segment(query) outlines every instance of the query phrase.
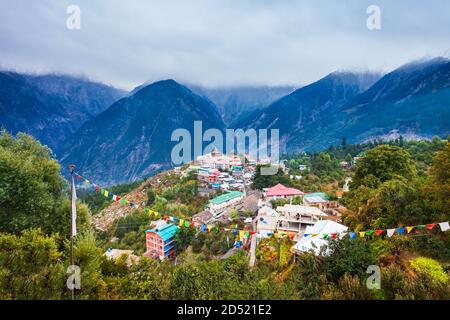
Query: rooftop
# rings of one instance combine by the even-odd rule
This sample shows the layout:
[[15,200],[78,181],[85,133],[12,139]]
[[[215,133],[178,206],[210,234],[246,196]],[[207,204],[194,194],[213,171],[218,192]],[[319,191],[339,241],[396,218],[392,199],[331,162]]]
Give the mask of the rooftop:
[[326,214],[319,209],[315,207],[311,207],[302,205],[295,205],[285,204],[287,205],[276,207],[276,211],[293,215],[297,214],[308,215],[323,216],[327,216]]
[[172,224],[167,224],[158,228],[156,228],[150,229],[145,231],[155,233],[159,236],[165,241],[171,238],[175,235],[178,230],[178,228],[176,225]]
[[239,197],[243,196],[243,193],[239,191],[230,191],[226,193],[214,198],[210,200],[210,203],[217,205],[231,200]]
[[330,199],[329,198],[324,192],[317,192],[313,193],[308,193],[304,195],[304,198],[316,197],[320,197],[326,200]]
[[281,184],[277,184],[267,190],[266,194],[268,197],[275,196],[290,196],[303,195],[304,193],[298,189],[287,187]]

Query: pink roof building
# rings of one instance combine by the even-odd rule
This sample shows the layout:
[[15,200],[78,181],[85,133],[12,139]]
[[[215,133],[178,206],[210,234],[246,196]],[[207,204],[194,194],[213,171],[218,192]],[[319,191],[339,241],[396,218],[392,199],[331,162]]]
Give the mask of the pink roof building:
[[302,196],[304,193],[298,189],[287,187],[279,183],[279,184],[276,185],[270,188],[266,191],[266,197],[269,199],[284,198],[288,198],[298,196]]

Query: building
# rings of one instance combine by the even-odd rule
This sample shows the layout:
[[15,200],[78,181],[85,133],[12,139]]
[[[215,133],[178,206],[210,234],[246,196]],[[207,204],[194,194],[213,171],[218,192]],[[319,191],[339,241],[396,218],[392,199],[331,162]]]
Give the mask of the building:
[[237,205],[241,204],[243,197],[243,193],[239,191],[229,191],[225,193],[210,200],[208,204],[206,209],[215,215],[218,215],[224,212],[228,209]]
[[329,198],[325,193],[321,192],[318,192],[314,193],[304,194],[303,199],[303,203],[307,205],[314,206],[321,208],[329,202]]
[[198,226],[209,223],[212,219],[213,218],[213,214],[209,211],[205,210],[196,214],[192,217],[192,220],[196,226]]
[[298,240],[299,236],[303,234],[308,226],[311,226],[323,219],[327,218],[327,215],[319,209],[315,207],[311,207],[302,205],[292,205],[286,204],[286,205],[275,208],[279,215],[277,222],[277,231],[285,232],[294,236],[294,241]]
[[269,237],[275,232],[278,220],[279,213],[270,207],[268,206],[262,206],[258,211],[258,215],[256,219],[257,237],[260,238],[264,238]]
[[203,155],[197,157],[196,162],[202,166],[210,167],[214,169],[229,170],[233,167],[238,166],[242,166],[242,162],[239,156],[235,155],[223,155],[215,148],[211,153]]
[[252,193],[247,195],[243,200],[242,203],[242,209],[240,210],[244,211],[251,212],[252,215],[254,215],[258,212],[259,206],[259,201],[261,197],[260,191],[252,191]]
[[268,202],[269,201],[279,199],[293,198],[294,197],[299,196],[303,196],[304,194],[303,192],[297,189],[293,188],[287,187],[279,183],[279,184],[276,185],[270,188],[265,192],[265,196]]
[[340,163],[340,167],[343,169],[348,169],[352,166],[351,165],[349,162],[345,161],[341,161]]
[[150,229],[146,231],[146,250],[145,256],[153,258],[158,258],[162,260],[173,255],[175,251],[175,244],[174,237],[177,232],[179,228],[175,225],[170,223],[166,223],[154,228]]
[[[348,227],[330,220],[321,220],[312,226],[308,226],[305,231],[303,235],[295,245],[294,248],[294,252],[298,254],[305,252],[313,251],[315,255],[319,255],[322,246],[326,245],[328,240],[323,238],[326,233],[330,238],[334,235],[337,237],[341,237],[347,231]],[[330,252],[325,251],[325,255]]]
[[109,248],[106,250],[105,255],[109,260],[113,260],[115,261],[122,257],[122,256],[126,256],[126,257],[125,261],[128,267],[129,267],[140,260],[140,257],[133,254],[133,250],[125,250]]

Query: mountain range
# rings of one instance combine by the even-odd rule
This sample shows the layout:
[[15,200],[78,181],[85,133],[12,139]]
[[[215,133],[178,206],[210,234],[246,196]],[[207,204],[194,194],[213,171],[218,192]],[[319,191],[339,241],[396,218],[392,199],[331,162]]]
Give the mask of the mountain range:
[[445,137],[450,133],[450,60],[445,58],[437,58],[429,60],[417,61],[405,65],[389,73],[382,77],[365,91],[341,104],[332,112],[327,112],[317,119],[298,130],[297,135],[289,140],[287,144],[287,150],[319,150],[332,144],[336,145],[344,137],[351,143],[369,140],[388,135],[393,132],[400,135],[430,138],[435,135]]
[[193,134],[194,121],[201,120],[203,131],[213,127],[223,131],[225,126],[217,109],[210,101],[194,93],[186,87],[172,80],[164,80],[142,87],[133,94],[121,99],[113,104],[106,110],[93,119],[88,121],[70,138],[65,141],[60,153],[61,163],[76,163],[78,170],[100,182],[120,182],[133,180],[150,175],[162,169],[171,167],[171,151],[177,142],[171,142],[172,132],[177,129],[186,129]]
[[292,86],[241,86],[219,87],[205,87],[194,85],[187,85],[192,91],[210,100],[217,106],[218,110],[221,115],[223,120],[226,125],[232,127],[253,113],[253,112],[261,110],[280,98],[293,92],[296,88]]
[[383,75],[379,73],[339,71],[331,73],[315,82],[297,89],[293,87],[248,87],[208,88],[192,85],[183,85],[173,80],[167,80],[144,84],[128,93],[105,85],[74,77],[53,75],[33,76],[0,71],[0,125],[11,132],[25,131],[52,147],[62,164],[75,163],[78,171],[102,183],[114,183],[133,180],[150,175],[159,170],[173,166],[170,155],[175,142],[171,141],[171,134],[175,129],[185,128],[192,132],[194,121],[199,120],[203,122],[203,131],[209,128],[279,129],[282,152],[312,151],[324,149],[337,144],[345,137],[348,142],[358,142],[388,135],[392,133],[428,138],[437,135],[443,137],[450,134],[450,60],[445,57],[411,62]]
[[115,101],[124,95],[124,91],[106,85],[75,77],[64,75],[30,75],[4,71],[0,73],[0,127],[4,128],[13,133],[24,132],[32,135],[55,150],[61,142],[78,130],[84,122],[94,117],[107,108]]

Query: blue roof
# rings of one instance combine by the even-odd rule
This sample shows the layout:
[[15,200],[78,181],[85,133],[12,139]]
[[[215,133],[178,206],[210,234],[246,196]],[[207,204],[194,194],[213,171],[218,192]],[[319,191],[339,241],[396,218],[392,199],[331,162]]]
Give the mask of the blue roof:
[[317,192],[315,193],[308,193],[304,195],[304,198],[315,197],[320,197],[326,200],[330,199],[329,198],[325,193],[321,192]]
[[178,230],[178,228],[176,225],[172,224],[167,224],[159,228],[153,228],[145,231],[147,232],[151,232],[155,233],[159,236],[165,241],[171,238],[175,235]]

